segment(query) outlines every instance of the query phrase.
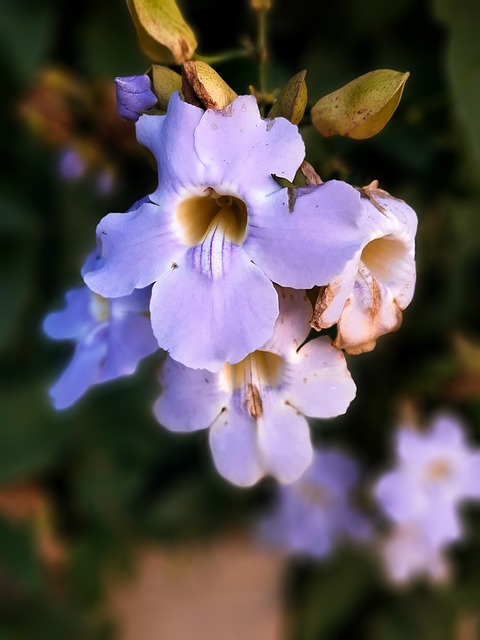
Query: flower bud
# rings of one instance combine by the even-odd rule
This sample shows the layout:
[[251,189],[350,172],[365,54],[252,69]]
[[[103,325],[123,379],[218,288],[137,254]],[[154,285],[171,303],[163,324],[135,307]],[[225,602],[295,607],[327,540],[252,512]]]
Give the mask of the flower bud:
[[151,88],[150,78],[146,75],[119,77],[115,78],[117,107],[120,116],[128,120],[136,121],[142,113],[156,104],[157,99]]

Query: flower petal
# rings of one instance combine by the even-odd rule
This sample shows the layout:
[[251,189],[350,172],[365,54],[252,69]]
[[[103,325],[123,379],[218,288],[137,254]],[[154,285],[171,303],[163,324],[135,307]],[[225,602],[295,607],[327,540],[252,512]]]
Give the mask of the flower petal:
[[259,266],[272,281],[282,286],[299,289],[328,284],[333,278],[341,273],[347,263],[358,251],[364,240],[364,234],[359,225],[362,215],[359,192],[346,183],[333,180],[320,185],[298,189],[295,202],[289,202],[289,189],[280,189],[263,198],[250,208],[247,236],[244,246],[251,259]]
[[278,395],[264,391],[262,395],[263,407],[263,414],[258,420],[258,445],[260,458],[265,469],[282,483],[290,483],[298,479],[308,467],[313,458],[313,450],[310,437],[309,426],[305,418],[293,408],[284,403],[278,402]]
[[388,289],[380,282],[375,279],[369,271],[362,267],[360,275],[356,280],[352,291],[338,321],[337,336],[334,344],[338,349],[342,349],[351,354],[359,354],[373,350],[379,337],[397,330],[402,322],[402,313],[397,301],[394,297],[392,291]]
[[306,338],[309,332],[310,327],[308,323],[312,313],[312,306],[304,290],[298,290],[280,287],[276,287],[278,293],[279,307],[279,314],[274,328],[274,332],[272,336],[263,347],[263,350],[272,352],[282,356],[288,359],[294,354]]
[[97,236],[100,240],[103,264],[91,271],[84,273],[84,280],[90,288],[105,297],[116,297],[128,295],[136,288],[141,289],[149,285],[170,269],[184,248],[177,239],[167,217],[160,215],[158,206],[150,203],[144,203],[138,209],[122,214],[112,213],[103,218],[97,228]]
[[107,350],[107,345],[105,333],[105,325],[88,339],[78,344],[72,359],[67,367],[50,391],[56,409],[65,409],[74,403],[93,385],[100,381],[101,373],[101,364]]
[[160,370],[159,381],[163,391],[154,405],[154,413],[158,421],[170,431],[193,431],[210,427],[220,415],[228,403],[228,394],[220,388],[217,375],[205,370],[189,368],[167,356]]
[[249,261],[239,247],[224,241],[221,234],[217,234],[217,240],[211,238],[189,251],[185,259],[154,285],[152,293],[151,314],[153,329],[160,347],[168,351],[173,358],[192,368],[203,368],[213,371],[220,369],[225,362],[234,363],[243,359],[251,352],[261,347],[272,334],[278,311],[278,300],[275,288],[257,267]]
[[[174,92],[170,99],[166,116],[152,115],[142,115],[136,123],[136,132],[138,141],[152,151],[157,161],[162,190],[173,187],[176,191],[184,185],[193,186],[205,185],[204,175],[206,167],[199,159],[194,142],[194,132],[205,113],[204,110],[187,103],[181,99],[179,92]],[[158,203],[159,189],[149,197]]]
[[85,335],[92,327],[95,321],[93,317],[91,308],[92,292],[87,286],[66,292],[66,305],[64,309],[60,311],[51,313],[44,318],[43,328],[46,334],[51,338],[60,340],[79,339]]
[[195,146],[199,157],[208,169],[208,180],[214,185],[228,185],[242,197],[246,199],[246,194],[259,191],[264,195],[274,191],[278,187],[271,174],[277,175],[292,180],[305,155],[305,146],[297,127],[284,118],[262,119],[254,96],[239,96],[223,110],[207,110],[195,132]]
[[158,344],[153,334],[149,318],[137,313],[127,313],[118,318],[112,317],[109,324],[108,347],[108,352],[102,372],[102,382],[116,378],[120,376],[133,374],[136,370],[139,363],[142,359],[158,350]]
[[258,459],[256,428],[254,420],[249,416],[231,408],[221,414],[210,430],[210,445],[215,465],[219,473],[231,482],[241,486],[252,486],[266,473]]
[[296,355],[296,361],[290,364],[288,385],[283,392],[284,396],[294,407],[307,416],[318,418],[331,418],[345,413],[356,393],[356,386],[348,370],[345,358],[342,352],[332,346],[329,337],[319,337],[306,343]]

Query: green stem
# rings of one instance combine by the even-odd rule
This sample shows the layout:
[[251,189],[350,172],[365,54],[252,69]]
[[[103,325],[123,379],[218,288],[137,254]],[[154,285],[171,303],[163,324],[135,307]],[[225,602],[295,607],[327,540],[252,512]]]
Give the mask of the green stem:
[[194,54],[192,59],[195,60],[204,62],[212,66],[214,65],[234,59],[246,57],[249,55],[249,52],[244,49],[239,49],[212,55],[202,55],[196,52]]
[[266,17],[267,11],[264,9],[258,11],[258,45],[259,71],[259,90],[261,94],[266,93],[267,89],[267,74],[266,63],[268,55],[267,46],[267,22]]

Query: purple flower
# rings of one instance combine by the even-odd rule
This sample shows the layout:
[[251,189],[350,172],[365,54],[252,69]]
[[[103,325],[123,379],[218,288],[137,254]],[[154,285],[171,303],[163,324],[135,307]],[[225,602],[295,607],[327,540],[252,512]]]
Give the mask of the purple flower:
[[257,531],[260,540],[266,544],[287,553],[309,557],[320,558],[328,554],[341,542],[348,540],[366,541],[370,539],[372,532],[371,522],[352,503],[352,493],[359,479],[358,465],[348,454],[336,449],[315,450],[312,463],[301,477],[292,484],[278,487],[278,492],[271,512],[259,521]]
[[398,524],[413,524],[423,532],[423,536],[435,545],[457,540],[462,536],[460,517],[457,509],[464,500],[480,498],[480,451],[471,449],[465,440],[461,423],[456,417],[446,414],[438,414],[432,421],[428,429],[419,431],[406,427],[398,431],[396,441],[397,464],[394,469],[383,476],[376,483],[374,493],[379,504],[391,520]]
[[117,107],[119,115],[128,120],[136,121],[143,112],[151,108],[157,103],[157,99],[151,88],[151,82],[148,75],[136,75],[138,76],[119,77],[115,78]]
[[148,201],[132,212],[108,214],[98,225],[97,232],[104,261],[103,267],[84,276],[87,285],[105,297],[123,296],[153,283],[150,311],[153,330],[160,347],[186,366],[217,371],[227,363],[238,363],[264,344],[272,334],[278,312],[278,299],[273,283],[297,289],[327,284],[355,254],[364,239],[358,223],[362,209],[359,192],[348,184],[336,181],[292,191],[278,185],[271,174],[292,180],[304,157],[304,144],[297,127],[283,118],[262,119],[254,96],[239,96],[223,111],[203,110],[184,102],[177,91],[172,95],[166,116],[144,115],[137,122],[137,139],[154,153],[158,163],[159,185]]
[[308,319],[312,310],[310,302],[303,292],[289,289],[279,289],[280,313],[272,338],[260,349],[250,354],[241,362],[233,365],[225,364],[220,372],[214,373],[199,369],[191,369],[167,356],[160,374],[162,393],[155,405],[154,412],[159,422],[172,431],[191,431],[210,428],[210,445],[216,467],[223,476],[233,483],[243,486],[251,486],[265,475],[271,474],[283,483],[293,482],[302,474],[311,462],[313,453],[308,423],[305,417],[330,418],[345,412],[355,395],[356,387],[348,371],[343,353],[332,346],[328,338],[320,337],[301,346],[308,334]]
[[365,241],[345,267],[342,273],[321,290],[316,305],[312,326],[319,330],[337,324],[337,337],[334,345],[354,355],[374,349],[378,337],[398,329],[402,321],[402,312],[412,300],[416,278],[415,251],[415,237],[417,226],[417,216],[411,207],[403,201],[395,198],[385,191],[379,189],[376,182],[363,189],[362,205],[364,210],[363,227],[365,234]]
[[103,298],[84,286],[66,293],[66,306],[62,311],[51,313],[45,318],[43,328],[49,337],[60,340],[73,340],[76,344],[74,355],[66,369],[50,391],[56,409],[67,408],[79,399],[92,385],[108,381],[118,377],[134,373],[140,360],[158,349],[158,345],[153,335],[148,315],[149,289],[139,290],[128,296],[110,300]]

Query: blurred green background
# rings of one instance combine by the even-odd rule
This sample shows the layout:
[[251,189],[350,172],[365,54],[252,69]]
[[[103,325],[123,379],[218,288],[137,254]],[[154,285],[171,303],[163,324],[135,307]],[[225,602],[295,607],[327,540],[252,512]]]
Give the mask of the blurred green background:
[[[79,270],[94,245],[95,225],[109,211],[123,211],[155,186],[156,176],[134,135],[134,126],[116,115],[113,77],[143,73],[151,65],[140,48],[124,0],[3,0],[0,9],[1,155],[0,204],[0,640],[117,639],[117,622],[105,612],[105,575],[128,575],[135,549],[145,543],[172,548],[247,527],[269,502],[274,485],[268,479],[249,490],[236,489],[214,472],[205,432],[180,437],[157,427],[150,409],[158,391],[155,375],[157,354],[144,361],[136,375],[92,389],[74,408],[57,414],[49,405],[48,390],[70,358],[72,345],[48,341],[40,330],[45,314],[62,306],[65,291],[82,285]],[[366,72],[383,67],[410,72],[400,106],[384,130],[371,140],[324,139],[306,124],[302,129],[309,159],[323,179],[337,177],[359,186],[378,178],[380,187],[407,201],[418,213],[417,290],[399,331],[380,339],[374,352],[347,359],[359,391],[346,416],[312,425],[314,442],[345,444],[373,478],[390,464],[392,434],[403,406],[412,404],[422,415],[441,408],[455,409],[464,419],[472,442],[480,443],[480,126],[480,3],[475,0],[377,0],[325,2],[274,0],[268,23],[268,81],[270,89],[281,88],[292,75],[305,68],[310,107],[322,96]],[[289,640],[418,640],[474,640],[480,634],[480,511],[472,504],[464,512],[467,533],[464,542],[451,550],[456,574],[448,588],[435,589],[420,580],[400,593],[384,582],[372,558],[359,550],[340,553],[321,563],[291,560],[284,576],[281,607],[287,612],[283,636]],[[227,4],[214,0],[184,0],[178,4],[196,34],[201,54],[214,54],[256,39],[256,21],[247,1]],[[243,57],[214,67],[238,94],[258,83],[256,63]],[[73,148],[83,155],[85,165],[77,178],[62,176],[62,154]]]

